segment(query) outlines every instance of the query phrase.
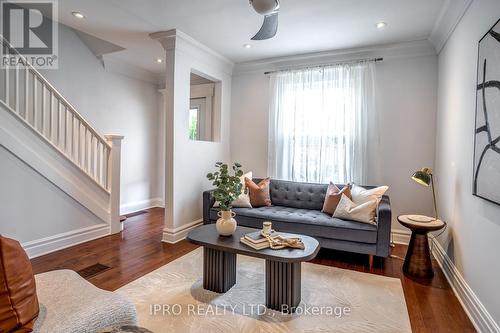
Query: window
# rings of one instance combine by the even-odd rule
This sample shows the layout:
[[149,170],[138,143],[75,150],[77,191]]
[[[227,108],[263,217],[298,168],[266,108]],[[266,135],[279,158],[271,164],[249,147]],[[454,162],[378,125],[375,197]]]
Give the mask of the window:
[[201,141],[216,141],[220,140],[220,135],[221,105],[220,101],[221,91],[221,82],[212,80],[192,72],[191,74],[190,97],[190,102],[188,130],[190,140]]
[[364,184],[366,176],[365,163],[366,165],[367,127],[368,114],[373,108],[371,102],[373,98],[372,88],[373,70],[371,63],[357,63],[277,73],[271,76],[272,100],[270,116],[269,168],[272,177],[294,181],[323,183],[331,181],[338,183],[358,182]]
[[199,127],[198,129],[199,124],[198,120],[199,116],[199,108],[195,107],[197,108],[191,108],[189,111],[189,139],[194,140],[199,140]]

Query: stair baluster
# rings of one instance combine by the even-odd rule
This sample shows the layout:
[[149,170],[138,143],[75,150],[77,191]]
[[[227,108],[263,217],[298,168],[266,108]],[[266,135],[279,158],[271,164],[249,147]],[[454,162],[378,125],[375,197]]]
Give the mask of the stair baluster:
[[[58,91],[34,68],[0,35],[0,39],[11,51],[19,56],[20,63],[12,68],[0,68],[3,75],[4,88],[0,100],[11,112],[17,115],[19,119],[49,142],[53,146],[83,171],[100,186],[109,192],[110,186],[108,178],[109,166],[108,160],[111,155],[111,146],[104,137],[99,135],[83,118],[70,103],[66,101]],[[23,105],[19,102],[24,98]]]

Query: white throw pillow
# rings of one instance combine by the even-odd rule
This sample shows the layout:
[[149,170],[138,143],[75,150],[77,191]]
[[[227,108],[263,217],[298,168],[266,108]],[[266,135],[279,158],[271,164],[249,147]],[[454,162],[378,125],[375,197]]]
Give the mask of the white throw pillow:
[[357,205],[373,200],[376,200],[378,204],[385,193],[388,189],[388,186],[381,186],[376,188],[370,189],[366,189],[360,186],[353,184],[351,191],[352,201]]
[[[249,193],[246,189],[245,181],[245,177],[251,179],[252,179],[253,173],[250,171],[240,177],[240,181],[242,185],[241,193],[238,198],[233,201],[232,206],[235,208],[252,208],[250,201]],[[220,203],[216,201],[213,207],[217,208],[218,206],[219,208]]]
[[375,199],[367,201],[361,204],[357,205],[346,196],[347,195],[342,194],[340,201],[333,215],[333,217],[347,220],[351,220],[371,224],[376,224],[375,218],[375,214],[378,203]]

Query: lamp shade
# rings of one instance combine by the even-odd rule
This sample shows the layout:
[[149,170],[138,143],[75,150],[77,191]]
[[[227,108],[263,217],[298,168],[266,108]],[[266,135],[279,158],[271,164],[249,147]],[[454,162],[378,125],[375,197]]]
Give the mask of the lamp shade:
[[415,172],[411,178],[416,182],[422,185],[426,186],[430,186],[432,179],[431,181],[432,174],[430,170],[431,169],[425,168],[421,170]]
[[279,3],[278,0],[250,0],[250,3],[256,12],[262,15],[269,15],[279,7]]

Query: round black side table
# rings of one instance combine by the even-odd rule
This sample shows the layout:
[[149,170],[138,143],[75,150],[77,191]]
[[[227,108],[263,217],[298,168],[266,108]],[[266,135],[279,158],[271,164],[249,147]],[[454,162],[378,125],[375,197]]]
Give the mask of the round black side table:
[[445,225],[444,221],[432,219],[432,222],[421,222],[415,220],[425,220],[427,217],[415,215],[402,215],[397,217],[400,224],[410,229],[412,233],[405,260],[403,266],[403,272],[408,276],[421,279],[431,279],[434,275],[428,241],[428,232],[436,231],[442,229]]

